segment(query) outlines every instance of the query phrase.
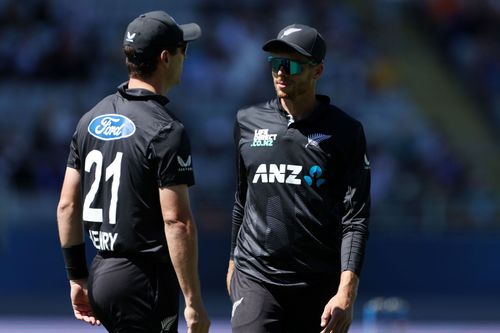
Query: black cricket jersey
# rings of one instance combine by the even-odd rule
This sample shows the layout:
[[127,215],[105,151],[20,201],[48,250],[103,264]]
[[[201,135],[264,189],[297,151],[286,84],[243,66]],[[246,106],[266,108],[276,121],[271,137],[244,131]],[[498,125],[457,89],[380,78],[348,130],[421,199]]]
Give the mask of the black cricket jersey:
[[370,167],[367,155],[365,138],[362,124],[331,104],[327,96],[317,95],[318,107],[306,118],[295,122],[282,107],[278,99],[238,110],[235,128],[235,141],[237,152],[237,188],[233,211],[231,253],[237,269],[251,276],[272,284],[283,285],[306,285],[310,282],[332,277],[337,279],[341,271],[348,270],[360,273],[368,231],[368,224],[370,204]]
[[190,143],[184,127],[170,112],[165,106],[168,102],[167,98],[143,89],[128,89],[127,82],[119,86],[116,93],[106,97],[80,119],[72,139],[67,166],[79,170],[81,175],[82,217],[90,239],[97,250],[104,254],[130,256],[138,255],[160,261],[168,261],[168,252],[159,198],[159,188],[181,184],[194,185]]

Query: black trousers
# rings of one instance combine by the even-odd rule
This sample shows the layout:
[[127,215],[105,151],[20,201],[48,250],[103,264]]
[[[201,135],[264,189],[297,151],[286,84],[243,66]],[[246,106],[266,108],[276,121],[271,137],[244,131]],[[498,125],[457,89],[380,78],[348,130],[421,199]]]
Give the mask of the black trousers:
[[175,273],[170,263],[159,263],[120,257],[108,257],[104,258],[98,254],[93,261],[88,281],[89,297],[92,308],[96,316],[110,333],[176,333],[178,327],[179,305],[179,288]]
[[231,320],[232,333],[309,333],[320,332],[321,315],[327,303],[335,294],[338,288],[339,278],[330,279],[305,286],[278,286],[264,283],[242,273],[235,269],[231,282],[231,299],[233,304]]

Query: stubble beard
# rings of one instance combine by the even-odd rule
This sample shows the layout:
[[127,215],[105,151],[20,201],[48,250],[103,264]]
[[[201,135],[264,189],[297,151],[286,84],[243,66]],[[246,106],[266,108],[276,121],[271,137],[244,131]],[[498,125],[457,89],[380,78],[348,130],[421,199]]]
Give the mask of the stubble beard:
[[277,94],[277,97],[281,99],[293,99],[295,95],[293,91],[287,92],[286,92],[282,90],[276,86],[275,85],[275,90]]

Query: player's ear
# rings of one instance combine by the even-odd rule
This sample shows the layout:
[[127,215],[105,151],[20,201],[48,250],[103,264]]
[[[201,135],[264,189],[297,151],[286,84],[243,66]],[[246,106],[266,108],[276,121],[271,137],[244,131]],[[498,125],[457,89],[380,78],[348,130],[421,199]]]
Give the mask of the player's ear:
[[168,51],[167,50],[163,50],[160,55],[160,60],[165,63],[168,64],[169,62],[169,55],[170,55]]
[[321,63],[317,65],[316,65],[314,69],[314,72],[313,77],[316,81],[320,77],[324,69],[324,65],[325,64]]

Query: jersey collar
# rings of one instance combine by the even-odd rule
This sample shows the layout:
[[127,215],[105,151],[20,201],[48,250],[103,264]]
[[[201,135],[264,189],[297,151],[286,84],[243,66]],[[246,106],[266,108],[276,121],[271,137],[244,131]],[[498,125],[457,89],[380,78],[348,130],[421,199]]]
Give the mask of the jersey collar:
[[[330,98],[325,95],[316,95],[316,99],[319,103],[315,110],[306,118],[299,121],[295,121],[289,122],[288,127],[296,123],[314,123],[323,113],[327,109],[330,104]],[[278,97],[271,102],[274,106],[280,113],[286,117],[290,116],[283,107],[280,102]]]
[[139,88],[135,89],[128,89],[128,82],[124,82],[118,86],[118,92],[125,98],[129,100],[154,100],[162,104],[162,105],[166,105],[170,100],[165,96],[156,94],[148,90]]

